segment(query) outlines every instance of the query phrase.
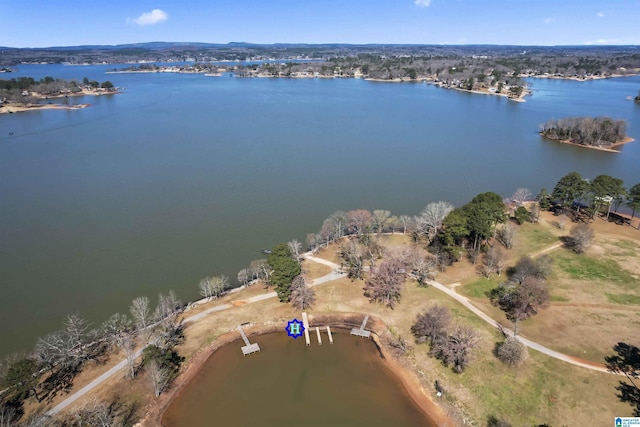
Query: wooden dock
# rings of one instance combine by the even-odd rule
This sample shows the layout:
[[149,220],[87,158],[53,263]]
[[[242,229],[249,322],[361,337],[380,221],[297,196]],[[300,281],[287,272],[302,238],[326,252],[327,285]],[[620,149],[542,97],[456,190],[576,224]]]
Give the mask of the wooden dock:
[[307,346],[310,346],[309,327],[308,317],[306,312],[303,312],[302,314],[304,330],[305,340]]
[[369,315],[365,315],[365,317],[360,328],[353,328],[351,331],[351,335],[361,336],[362,337],[369,338],[371,334],[371,332],[364,329],[368,320]]
[[260,346],[256,343],[251,344],[242,328],[242,326],[238,326],[237,329],[241,335],[242,338],[245,344],[241,349],[243,353],[243,355],[245,355],[260,351]]
[[333,344],[333,340],[331,331],[329,326],[326,326],[327,331],[329,339],[330,344]]

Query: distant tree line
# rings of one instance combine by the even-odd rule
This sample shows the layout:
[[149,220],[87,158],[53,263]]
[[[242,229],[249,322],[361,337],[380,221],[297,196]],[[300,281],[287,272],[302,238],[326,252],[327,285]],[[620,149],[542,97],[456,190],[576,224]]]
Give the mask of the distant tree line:
[[592,146],[609,146],[624,141],[627,137],[626,130],[627,124],[625,120],[612,119],[608,117],[573,117],[557,120],[549,120],[541,127],[541,134],[547,138],[554,140],[568,141],[576,144]]
[[31,97],[31,91],[42,96],[52,96],[64,94],[78,94],[85,88],[95,89],[101,88],[111,92],[115,89],[114,85],[108,80],[101,83],[84,78],[82,83],[75,80],[54,79],[53,77],[48,76],[39,80],[29,77],[21,77],[9,79],[0,79],[0,98],[4,98],[9,101],[18,102],[37,102],[37,97]]

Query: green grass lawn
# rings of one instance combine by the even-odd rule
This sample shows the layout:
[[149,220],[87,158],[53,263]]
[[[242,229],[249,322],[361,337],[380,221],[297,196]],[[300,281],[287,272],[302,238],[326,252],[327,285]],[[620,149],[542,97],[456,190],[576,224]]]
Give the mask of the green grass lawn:
[[503,274],[501,277],[494,275],[489,279],[483,278],[473,281],[458,288],[458,292],[463,295],[473,298],[483,299],[488,298],[488,292],[489,292],[507,279],[506,275]]
[[624,294],[615,294],[605,293],[608,300],[613,303],[628,305],[640,305],[640,295]]
[[559,242],[559,238],[545,228],[538,224],[533,224],[528,223],[521,225],[518,229],[518,233],[514,247],[515,252],[519,256],[527,254],[530,255],[549,246]]
[[595,258],[583,254],[578,255],[566,250],[554,256],[555,266],[566,273],[573,279],[599,282],[603,281],[616,284],[626,289],[637,286],[637,280],[631,275],[620,267],[617,262],[611,259]]

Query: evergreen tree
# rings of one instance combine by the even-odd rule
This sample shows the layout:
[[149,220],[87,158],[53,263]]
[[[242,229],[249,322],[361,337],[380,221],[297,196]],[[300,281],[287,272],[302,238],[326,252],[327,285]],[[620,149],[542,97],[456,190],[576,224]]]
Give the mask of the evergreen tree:
[[291,293],[291,284],[294,278],[301,273],[301,268],[298,262],[293,259],[290,249],[286,243],[282,243],[275,246],[267,257],[267,262],[272,270],[272,274],[270,278],[270,284],[274,286],[279,298],[281,302],[289,302]]

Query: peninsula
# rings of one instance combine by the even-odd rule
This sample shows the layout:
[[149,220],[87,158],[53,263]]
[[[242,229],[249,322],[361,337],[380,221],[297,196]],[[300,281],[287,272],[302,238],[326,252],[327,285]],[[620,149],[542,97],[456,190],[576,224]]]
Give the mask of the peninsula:
[[119,93],[118,89],[109,81],[99,82],[90,80],[85,77],[81,83],[74,80],[69,81],[48,77],[38,80],[28,77],[22,77],[6,80],[0,79],[0,113],[12,113],[45,109],[63,109],[68,110],[85,108],[90,105],[85,103],[73,104],[49,102],[43,104],[43,101],[81,96],[95,96]]
[[615,148],[635,140],[626,134],[626,129],[627,125],[626,121],[607,117],[573,117],[557,120],[550,120],[541,126],[540,134],[545,138],[563,143],[570,144],[607,151],[618,152]]

